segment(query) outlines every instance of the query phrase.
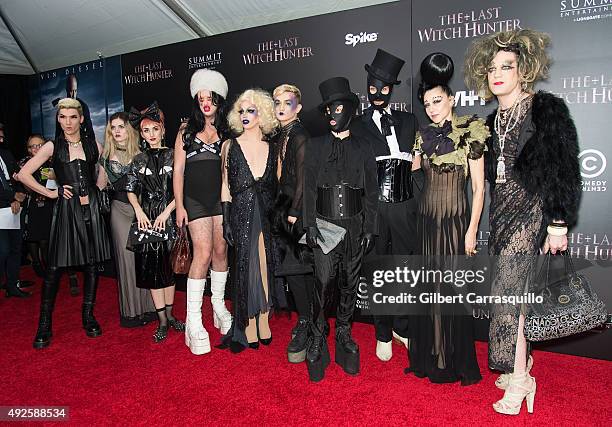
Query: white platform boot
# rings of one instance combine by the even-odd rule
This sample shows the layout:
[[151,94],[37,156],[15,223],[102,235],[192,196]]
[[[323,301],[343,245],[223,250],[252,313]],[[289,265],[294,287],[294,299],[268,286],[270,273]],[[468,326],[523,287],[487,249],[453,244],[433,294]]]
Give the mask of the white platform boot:
[[193,354],[200,355],[205,354],[211,351],[209,335],[202,323],[202,314],[201,310],[202,306],[203,295],[206,279],[195,279],[187,278],[187,316],[185,332],[185,343],[190,349]]
[[214,327],[218,328],[221,334],[223,335],[227,334],[231,327],[232,323],[232,315],[226,308],[224,299],[225,293],[225,288],[228,275],[228,271],[222,272],[218,272],[211,269],[210,275],[211,279],[211,294],[212,292],[211,300],[213,312]]

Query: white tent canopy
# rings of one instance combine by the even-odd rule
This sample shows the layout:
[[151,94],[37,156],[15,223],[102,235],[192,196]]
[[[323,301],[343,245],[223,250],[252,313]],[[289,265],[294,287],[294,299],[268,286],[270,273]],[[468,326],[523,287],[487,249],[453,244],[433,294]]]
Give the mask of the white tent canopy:
[[0,0],[0,74],[32,74],[92,60],[101,55],[107,57],[206,36],[300,18],[388,2],[393,0]]

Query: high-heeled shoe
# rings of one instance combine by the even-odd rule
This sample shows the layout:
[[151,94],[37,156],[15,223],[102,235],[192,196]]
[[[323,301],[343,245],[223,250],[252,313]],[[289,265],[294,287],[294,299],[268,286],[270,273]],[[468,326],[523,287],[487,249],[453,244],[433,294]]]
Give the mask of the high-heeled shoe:
[[272,340],[271,330],[270,332],[270,336],[266,338],[261,338],[260,335],[260,331],[259,322],[260,318],[261,318],[265,317],[266,321],[266,324],[268,324],[268,329],[269,331],[268,316],[268,312],[267,312],[257,316],[257,333],[258,339],[260,343],[267,346],[271,344]]
[[185,330],[185,323],[175,318],[173,319],[168,319],[168,326],[178,332],[184,332]]
[[[512,374],[508,373],[504,373],[506,374],[502,374],[496,379],[495,384],[497,388],[504,390],[507,388],[510,378]],[[531,355],[528,358],[527,362],[526,373],[529,374],[533,365],[533,359]]]
[[156,329],[153,336],[154,343],[158,343],[166,339],[168,334],[168,326],[166,325],[159,325]]
[[520,374],[512,374],[503,398],[493,404],[493,409],[499,413],[509,415],[518,415],[521,411],[523,399],[526,401],[527,409],[528,413],[533,413],[533,409],[536,390],[536,383],[535,378],[526,373]]

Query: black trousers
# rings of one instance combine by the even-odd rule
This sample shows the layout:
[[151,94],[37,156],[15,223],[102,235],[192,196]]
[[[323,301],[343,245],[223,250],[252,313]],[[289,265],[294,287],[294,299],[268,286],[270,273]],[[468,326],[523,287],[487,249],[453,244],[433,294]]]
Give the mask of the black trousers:
[[347,230],[345,237],[330,253],[326,254],[318,247],[313,250],[314,254],[316,284],[314,300],[315,306],[314,310],[316,323],[320,325],[324,322],[324,306],[330,303],[336,286],[339,296],[336,312],[336,328],[349,325],[355,309],[356,300],[363,254],[363,250],[359,242],[363,222],[360,215],[346,220],[334,220],[333,222]]
[[[417,238],[417,198],[415,197],[407,201],[398,203],[378,202],[378,235],[375,242],[375,255],[413,255],[418,253],[420,244]],[[392,331],[403,337],[408,338],[408,322],[409,316],[405,315],[389,316],[391,315],[379,316],[374,315],[373,319],[375,328],[376,340],[384,342],[392,341]]]
[[0,232],[0,282],[4,282],[6,275],[6,285],[7,289],[16,289],[19,278],[19,272],[21,264],[22,232],[20,229],[2,229]]
[[286,280],[288,284],[288,287],[293,296],[295,304],[299,317],[312,319],[312,297],[314,285],[314,278],[313,274],[309,274],[305,275],[296,275],[286,276]]

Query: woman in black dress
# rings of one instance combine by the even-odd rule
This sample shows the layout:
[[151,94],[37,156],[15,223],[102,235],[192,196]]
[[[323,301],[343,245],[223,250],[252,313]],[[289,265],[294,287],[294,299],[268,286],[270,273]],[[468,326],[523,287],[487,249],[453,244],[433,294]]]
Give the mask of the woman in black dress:
[[[413,168],[423,167],[425,182],[419,206],[417,227],[422,252],[428,265],[449,270],[453,265],[437,265],[442,259],[451,264],[454,257],[476,254],[476,237],[484,200],[484,157],[485,141],[489,133],[484,121],[473,116],[458,116],[453,113],[454,95],[448,84],[454,68],[451,58],[444,53],[434,53],[427,56],[421,64],[422,81],[419,87],[418,95],[432,124],[421,128],[417,136]],[[461,381],[462,385],[474,384],[481,380],[475,349],[473,334],[473,319],[467,314],[443,314],[441,304],[430,304],[428,316],[413,316],[411,338],[409,343],[410,371],[435,383],[443,383]],[[471,181],[472,205],[470,210],[466,190],[468,177]],[[442,285],[438,285],[436,292],[442,292]]]
[[[48,244],[53,212],[54,200],[36,192],[29,191],[23,204],[25,224],[23,238],[27,245],[27,249],[32,261],[32,266],[36,274],[40,277],[44,277],[47,260]],[[22,168],[39,150],[44,145],[45,141],[43,136],[38,134],[32,134],[27,141],[27,147],[28,155],[19,161],[19,167]],[[51,160],[47,160],[33,175],[37,182],[46,187],[47,179],[53,179],[52,167]]]
[[110,116],[105,133],[106,137],[104,148],[99,162],[102,167],[101,173],[105,174],[112,188],[112,197],[110,218],[118,285],[120,320],[120,325],[127,328],[141,326],[155,318],[155,311],[150,292],[136,286],[134,253],[126,248],[130,227],[135,217],[134,211],[129,202],[126,189],[128,172],[133,158],[140,153],[138,146],[139,135],[129,123],[127,112],[119,112]]
[[185,331],[185,324],[172,315],[175,291],[175,284],[170,261],[170,254],[172,243],[175,237],[175,227],[172,215],[175,205],[172,190],[173,150],[163,146],[165,128],[163,112],[154,104],[139,114],[136,110],[130,113],[132,123],[139,128],[142,136],[149,148],[134,157],[127,176],[126,189],[128,193],[128,199],[134,209],[139,230],[152,229],[168,233],[169,237],[166,241],[141,244],[132,247],[136,255],[136,281],[137,287],[150,290],[159,320],[159,325],[153,336],[154,342],[159,342],[167,338],[168,326],[180,332]]
[[[22,183],[38,193],[50,198],[58,198],[54,210],[49,241],[49,259],[47,271],[42,290],[39,325],[33,345],[38,349],[46,347],[51,343],[51,319],[62,267],[84,266],[85,271],[82,316],[83,327],[89,337],[101,336],[101,329],[93,314],[97,288],[98,266],[111,257],[110,245],[103,218],[100,211],[99,193],[98,189],[104,185],[101,174],[96,183],[96,173],[97,163],[101,149],[94,140],[90,140],[81,133],[81,125],[84,119],[81,106],[77,100],[66,98],[59,101],[57,119],[63,130],[55,142],[48,141],[32,159],[25,164],[18,176]],[[58,186],[58,190],[50,190],[36,181],[33,174],[52,157],[53,168]]]
[[[500,107],[486,120],[494,134],[487,140],[486,174],[491,187],[489,254],[498,257],[493,271],[494,277],[492,294],[500,296],[519,296],[533,291],[531,279],[538,251],[555,253],[567,249],[567,230],[576,223],[581,190],[581,179],[578,158],[579,151],[575,126],[564,102],[552,94],[541,92],[534,93],[534,83],[547,77],[550,61],[546,49],[550,42],[549,35],[531,30],[516,30],[494,34],[473,43],[466,58],[466,84],[488,98],[496,97]],[[492,309],[489,333],[489,367],[503,372],[496,382],[497,387],[505,390],[503,398],[492,405],[496,412],[511,415],[518,415],[525,399],[528,411],[532,412],[536,389],[535,378],[529,374],[533,359],[529,356],[530,347],[524,336],[525,305],[495,304]]]
[[202,323],[202,301],[209,265],[213,266],[210,273],[214,325],[225,335],[231,327],[232,317],[224,303],[225,287],[228,275],[227,262],[227,245],[223,237],[220,195],[221,189],[221,138],[226,132],[226,124],[224,110],[228,87],[224,76],[215,70],[201,69],[192,74],[190,89],[193,102],[191,115],[187,123],[180,130],[175,141],[173,182],[176,205],[177,226],[188,226],[193,246],[193,259],[189,270],[187,282],[187,312],[185,340],[193,354],[204,354],[210,352],[210,343],[208,333]]
[[284,290],[274,275],[277,256],[269,219],[277,191],[278,181],[278,164],[273,145],[267,141],[266,135],[270,135],[279,126],[274,114],[272,98],[268,93],[257,89],[249,89],[239,96],[227,118],[231,128],[239,137],[224,141],[222,149],[223,171],[222,199],[224,236],[228,244],[236,248],[233,306],[234,310],[232,327],[223,340],[222,348],[229,346],[232,352],[240,352],[247,347],[258,348],[260,342],[265,345],[270,344],[272,337],[268,322],[269,313],[273,306],[285,306]]

